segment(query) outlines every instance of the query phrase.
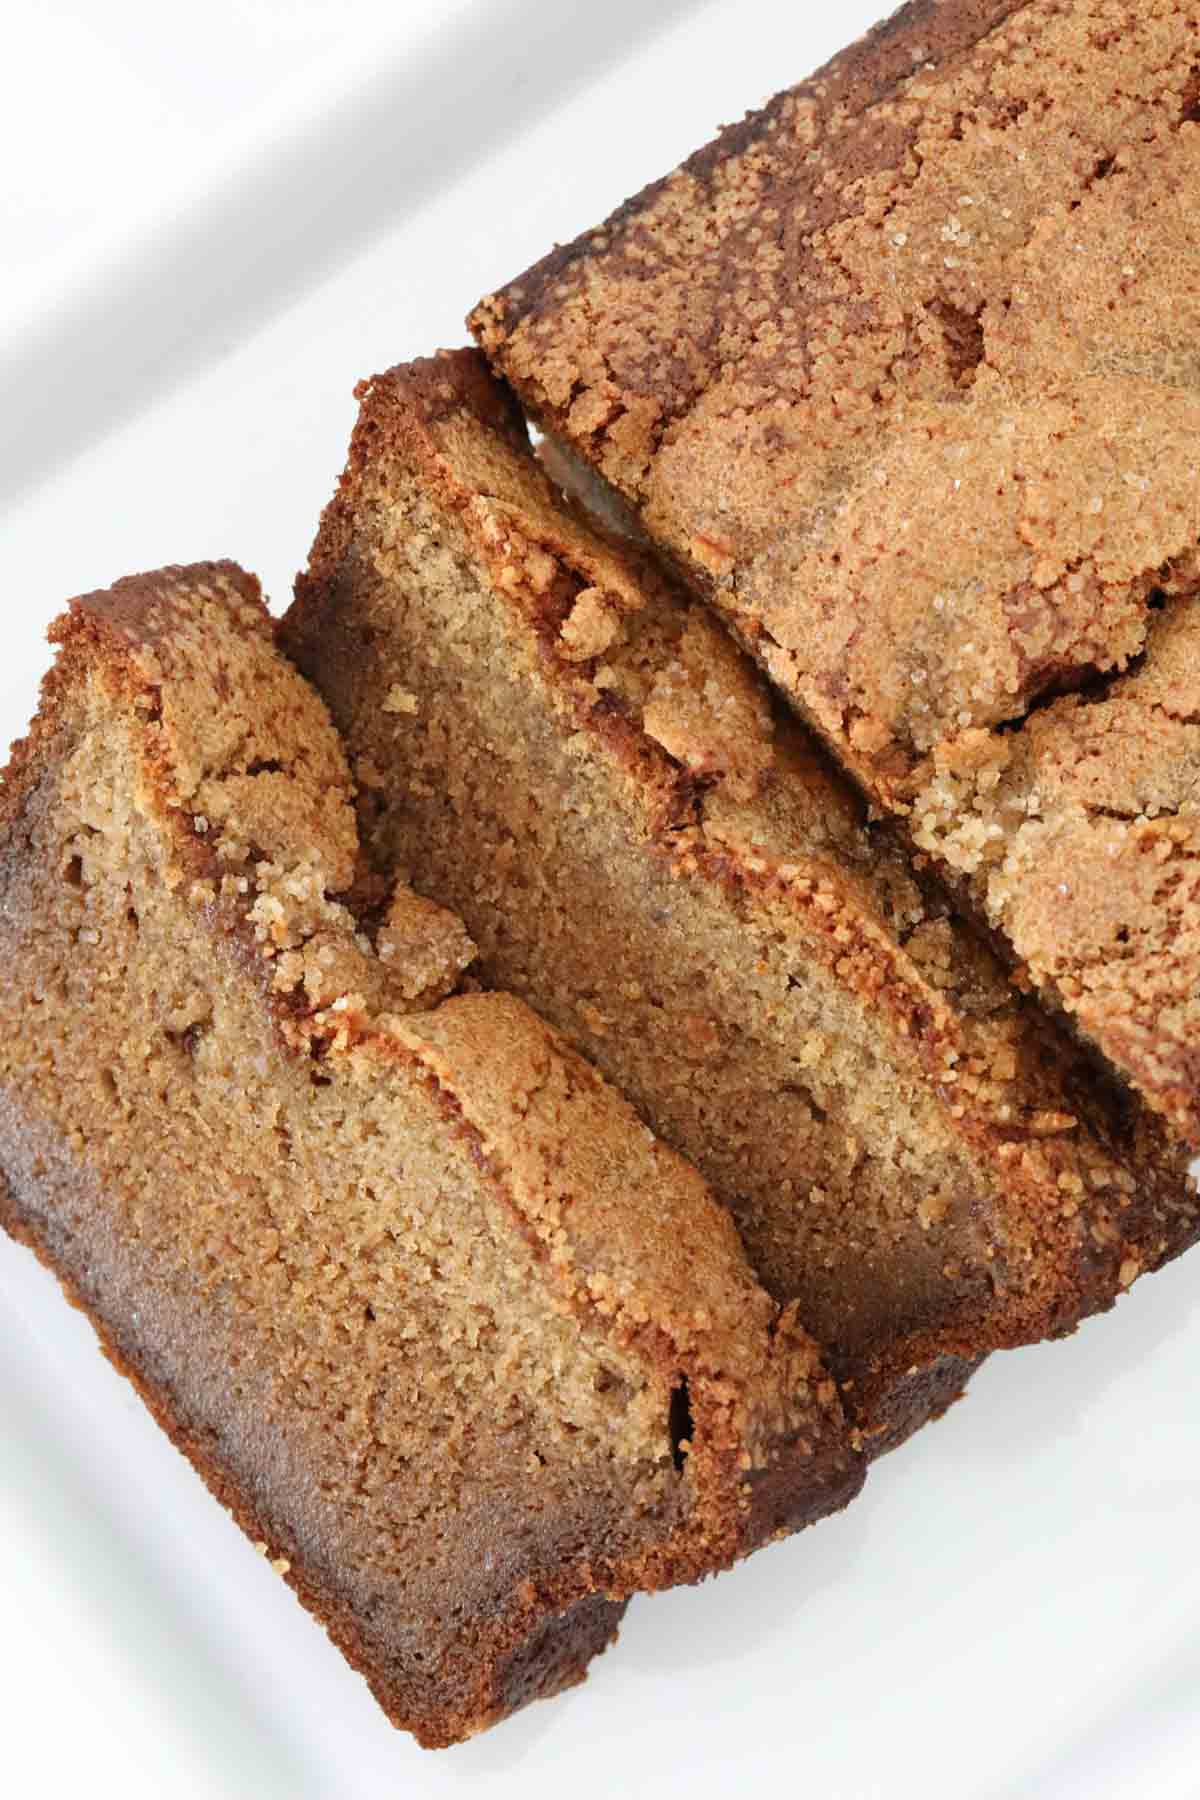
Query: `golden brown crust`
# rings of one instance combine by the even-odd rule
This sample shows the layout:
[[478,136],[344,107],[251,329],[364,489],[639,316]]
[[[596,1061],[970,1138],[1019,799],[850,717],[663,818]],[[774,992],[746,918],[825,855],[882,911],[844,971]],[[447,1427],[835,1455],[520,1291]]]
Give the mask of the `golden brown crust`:
[[[441,909],[401,895],[382,913],[378,939],[393,954],[386,963],[341,899],[358,872],[347,764],[322,703],[274,649],[274,630],[252,580],[226,564],[143,577],[78,602],[53,634],[61,649],[36,721],[5,777],[0,872],[16,894],[43,844],[57,783],[76,749],[81,704],[100,708],[102,754],[115,761],[122,732],[135,747],[134,810],[150,821],[162,862],[148,893],[174,895],[181,929],[196,920],[267,1032],[281,1067],[343,1095],[343,1110],[396,1088],[432,1110],[448,1148],[459,1145],[556,1316],[574,1315],[581,1343],[610,1345],[654,1394],[690,1393],[691,1442],[676,1443],[677,1469],[656,1521],[614,1520],[553,1567],[531,1562],[497,1605],[465,1617],[427,1669],[399,1662],[332,1576],[313,1561],[284,1501],[256,1502],[253,1481],[218,1446],[246,1431],[232,1400],[219,1419],[181,1404],[169,1380],[159,1378],[148,1303],[131,1313],[119,1285],[140,1279],[137,1242],[107,1250],[121,1279],[105,1300],[100,1274],[79,1277],[63,1221],[102,1231],[111,1195],[76,1129],[43,1078],[38,1036],[51,1031],[32,999],[13,1019],[0,1065],[0,1152],[7,1224],[52,1265],[165,1428],[244,1527],[274,1547],[299,1595],[368,1679],[390,1717],[430,1745],[456,1741],[526,1700],[581,1678],[586,1660],[609,1640],[630,1591],[700,1578],[773,1535],[847,1502],[862,1482],[862,1468],[812,1344],[754,1283],[728,1222],[686,1164],[653,1142],[630,1108],[523,1006],[498,994],[437,1001],[472,951],[460,925]],[[195,994],[168,1012],[186,1054],[194,1017],[211,1030],[212,1007]],[[648,1192],[675,1227],[671,1238],[643,1212]],[[207,1302],[168,1298],[166,1308],[196,1305],[196,1337],[204,1338]],[[415,1149],[399,1138],[393,1156],[398,1174]],[[249,1185],[230,1173],[231,1207]],[[312,1329],[329,1330],[315,1302]]]
[[[1170,0],[1028,0],[1020,6],[948,3],[907,9],[815,77],[723,136],[590,233],[480,304],[471,321],[485,348],[534,411],[618,489],[680,572],[713,603],[876,804],[905,818],[916,843],[970,877],[1016,825],[972,798],[975,777],[1023,753],[1009,726],[1036,719],[1043,699],[1103,682],[1116,703],[1159,632],[1158,609],[1195,606],[1200,515],[1194,468],[1200,342],[1193,221],[1197,147],[1194,20]],[[1016,895],[1018,857],[1006,859],[1012,901],[976,900],[1045,993],[1188,1140],[1200,1144],[1198,1065],[1190,1051],[1195,911],[1185,803],[1168,831],[1152,811],[1118,856],[1122,873],[1107,899],[1139,953],[1112,936],[1080,955],[1077,905],[1054,909],[1036,872]],[[1147,861],[1169,854],[1170,929]],[[1155,759],[1161,785],[1176,753],[1164,739]],[[1129,753],[1092,735],[1092,758]]]
[[[1181,1160],[1144,1112],[1110,1095],[1068,1040],[1007,988],[995,964],[938,911],[898,918],[895,895],[912,889],[892,857],[863,839],[856,801],[792,728],[773,719],[758,680],[703,615],[669,601],[679,621],[667,661],[653,661],[643,643],[639,689],[620,659],[623,636],[667,589],[643,558],[610,542],[562,506],[512,430],[493,431],[499,398],[478,409],[481,366],[469,351],[393,371],[360,387],[363,410],[341,486],[327,514],[284,632],[287,647],[329,692],[355,689],[333,666],[352,659],[356,536],[384,503],[390,468],[415,469],[438,504],[460,520],[494,595],[536,644],[536,677],[551,695],[561,731],[586,733],[641,813],[649,839],[681,878],[707,883],[717,904],[760,911],[782,935],[799,931],[870,1021],[870,1044],[886,1058],[917,1059],[947,1134],[957,1141],[981,1183],[979,1224],[994,1260],[986,1300],[970,1291],[935,1324],[910,1321],[876,1370],[902,1385],[912,1368],[1067,1331],[1084,1315],[1109,1305],[1134,1274],[1180,1252],[1198,1233],[1197,1208]],[[436,416],[423,396],[438,392]]]
[[[582,430],[631,441],[618,416],[628,395],[645,402],[656,423],[685,416],[722,364],[755,347],[753,320],[736,321],[747,246],[737,232],[700,243],[702,309],[720,313],[721,335],[687,327],[696,300],[658,290],[654,267],[642,267],[656,247],[655,237],[643,231],[643,220],[675,215],[687,231],[677,189],[701,210],[721,208],[727,166],[777,158],[781,141],[795,135],[796,155],[781,169],[777,219],[795,220],[784,241],[789,281],[807,269],[806,238],[855,216],[862,202],[857,185],[894,165],[914,135],[886,106],[911,83],[920,64],[952,65],[1022,6],[1022,0],[912,0],[795,89],[786,90],[693,154],[676,172],[652,183],[624,203],[604,224],[552,252],[506,287],[482,300],[469,321],[484,348],[503,364],[511,353],[523,379],[508,370],[520,392],[536,385],[547,418],[563,418],[578,400],[586,401],[569,436],[576,442]],[[568,371],[568,359],[578,347],[561,345],[563,304],[590,292],[595,264],[629,273],[640,287],[652,283],[666,310],[636,318],[611,367],[612,386],[604,391],[605,408],[587,376],[598,375],[609,354],[610,345],[597,343],[594,360]],[[528,366],[513,341],[544,320],[550,329],[537,335],[546,360]],[[826,161],[811,149],[836,136],[840,165],[838,182],[829,181]]]

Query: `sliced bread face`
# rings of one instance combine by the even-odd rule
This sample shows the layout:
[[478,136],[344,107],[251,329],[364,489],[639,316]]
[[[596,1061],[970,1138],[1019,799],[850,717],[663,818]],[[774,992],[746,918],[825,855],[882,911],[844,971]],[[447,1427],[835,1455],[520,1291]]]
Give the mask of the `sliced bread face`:
[[524,1004],[505,994],[457,991],[475,950],[457,917],[402,887],[388,893],[362,869],[347,766],[322,702],[278,651],[256,581],[228,563],[142,576],[72,603],[30,736],[17,746],[0,795],[0,942],[11,977],[0,1000],[0,1215],[55,1271],[169,1433],[367,1679],[390,1717],[430,1746],[452,1742],[581,1677],[634,1590],[692,1580],[849,1500],[863,1477],[834,1389],[811,1342],[753,1279],[730,1223],[694,1171],[654,1139],[626,1102]]
[[365,847],[376,864],[457,910],[480,948],[483,978],[524,995],[627,1092],[656,1130],[697,1163],[735,1218],[757,1273],[780,1302],[793,1302],[832,1360],[857,1425],[882,1449],[947,1402],[981,1354],[1068,1330],[1196,1236],[1198,1207],[1181,1158],[1143,1108],[1109,1091],[1077,1048],[1012,987],[997,964],[866,819],[862,805],[707,612],[675,590],[635,547],[606,535],[563,500],[531,454],[519,412],[476,353],[462,351],[398,368],[365,384],[349,462],[284,625],[285,646],[327,699],[355,765]]

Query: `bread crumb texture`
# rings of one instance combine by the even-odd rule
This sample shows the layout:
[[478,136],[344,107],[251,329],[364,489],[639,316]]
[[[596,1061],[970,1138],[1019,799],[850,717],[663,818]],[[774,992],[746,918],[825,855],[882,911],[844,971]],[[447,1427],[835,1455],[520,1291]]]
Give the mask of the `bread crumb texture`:
[[226,563],[139,577],[73,603],[31,735],[17,746],[0,794],[0,941],[11,976],[0,995],[0,1215],[52,1265],[177,1442],[370,1683],[390,1716],[431,1745],[452,1741],[574,1680],[612,1636],[628,1593],[695,1578],[846,1501],[863,1469],[813,1342],[753,1279],[730,1223],[691,1168],[651,1136],[629,1105],[515,997],[455,991],[476,950],[458,917],[403,887],[388,890],[359,858],[350,770],[322,701],[281,654],[255,581]]
[[[365,384],[349,462],[283,629],[289,651],[322,691],[357,763],[376,772],[358,807],[364,839],[377,866],[455,907],[479,948],[482,979],[523,994],[617,1083],[663,1136],[696,1162],[732,1213],[759,1276],[781,1303],[793,1303],[832,1359],[856,1423],[878,1444],[948,1396],[944,1382],[989,1350],[1064,1330],[1120,1293],[1123,1260],[1153,1268],[1194,1236],[1198,1210],[1179,1155],[1145,1113],[1108,1093],[1076,1046],[1013,989],[997,962],[915,879],[894,843],[867,824],[862,804],[772,696],[759,670],[701,605],[682,596],[633,544],[605,536],[556,490],[530,452],[519,417],[476,353],[459,351],[396,369]],[[402,670],[420,698],[417,713],[397,721],[378,705]]]

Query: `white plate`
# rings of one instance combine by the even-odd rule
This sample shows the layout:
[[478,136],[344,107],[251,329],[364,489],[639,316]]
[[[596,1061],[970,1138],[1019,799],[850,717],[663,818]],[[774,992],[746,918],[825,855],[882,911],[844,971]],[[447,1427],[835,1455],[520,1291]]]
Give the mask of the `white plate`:
[[[1149,1281],[1069,1343],[995,1358],[947,1420],[879,1468],[853,1510],[702,1588],[634,1603],[620,1641],[578,1692],[436,1759],[393,1732],[318,1630],[201,1488],[25,1251],[0,1245],[0,1761],[5,1795],[328,1799],[457,1794],[487,1781],[490,1800],[791,1791],[857,1797],[1195,1795],[1200,1763],[1200,1580],[1191,1563],[1200,1491],[1195,1393],[1200,1337],[1188,1261]],[[578,229],[869,23],[881,0],[830,7],[675,0],[454,0],[397,7],[378,0],[222,0],[164,8],[140,0],[62,1],[7,23],[1,235],[9,265],[0,304],[1,736],[23,729],[46,656],[41,634],[65,596],[163,562],[229,554],[257,570],[282,603],[343,459],[356,377],[463,337],[462,315],[478,296]]]

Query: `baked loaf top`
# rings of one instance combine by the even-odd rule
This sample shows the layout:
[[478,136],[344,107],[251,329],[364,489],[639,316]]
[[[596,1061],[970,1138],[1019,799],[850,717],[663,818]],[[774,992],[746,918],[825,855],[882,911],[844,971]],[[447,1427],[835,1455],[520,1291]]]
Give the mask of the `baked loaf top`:
[[[1197,588],[1198,266],[1193,220],[1200,154],[1197,20],[1167,0],[917,0],[808,82],[786,93],[477,309],[471,321],[486,349],[547,426],[565,436],[638,510],[647,530],[728,620],[875,801],[906,817],[914,837],[960,872],[1003,851],[1015,813],[982,851],[978,819],[947,820],[947,766],[1005,758],[996,737],[1046,695],[1122,677],[1149,645],[1159,607],[1187,609]],[[1200,1093],[1192,1053],[1199,892],[1179,850],[1169,885],[1185,945],[1161,946],[1156,890],[1144,880],[1142,837],[1101,831],[1130,908],[1111,932],[1072,940],[1080,890],[1055,919],[1040,906],[985,908],[1021,963],[1188,1137],[1200,1142]],[[1176,843],[1191,842],[1192,798],[1177,792],[1148,815],[1184,819]],[[1165,1003],[1173,1022],[1150,1048]]]
[[812,1342],[753,1280],[731,1225],[691,1167],[654,1140],[627,1104],[525,1006],[505,994],[453,993],[474,950],[456,917],[402,889],[389,897],[360,872],[349,770],[324,706],[280,653],[255,580],[228,563],[136,577],[72,603],[30,736],[17,745],[0,794],[0,921],[8,980],[0,1004],[0,1212],[58,1272],[173,1437],[364,1673],[391,1718],[431,1746],[452,1741],[575,1679],[612,1634],[624,1595],[698,1577],[852,1497],[863,1471]]
[[[967,1356],[1066,1329],[1196,1236],[1197,1198],[1156,1120],[1109,1091],[1069,1039],[1010,987],[994,958],[915,885],[902,857],[866,829],[859,800],[789,717],[774,712],[765,682],[702,606],[687,603],[642,556],[602,535],[563,503],[530,453],[519,413],[473,351],[402,366],[365,384],[349,463],[284,628],[287,647],[321,686],[355,753],[373,852],[452,882],[463,855],[446,822],[457,810],[479,836],[500,825],[455,892],[489,961],[531,993],[711,1172],[775,1293],[804,1294],[803,1311],[835,1356],[853,1351],[861,1398],[893,1354],[895,1375],[947,1352]],[[755,1120],[740,1164],[730,1146],[746,1134],[721,1109],[754,1034],[780,1037],[787,1054],[778,1092],[745,1096]],[[757,1166],[773,1168],[793,1135],[802,1146],[778,1191],[749,1200]],[[527,745],[552,767],[547,739],[566,750],[544,792],[523,787]],[[847,1041],[802,1024],[810,985]],[[669,867],[673,894],[643,902],[647,862]],[[693,977],[692,998],[660,1000],[673,963]],[[706,1115],[674,1104],[684,1080],[701,1089]],[[903,1294],[913,1258],[924,1258],[920,1306]],[[720,963],[707,964],[712,920],[729,927]],[[618,839],[605,822],[623,812],[639,822],[636,838]],[[745,989],[734,1007],[719,992],[730,966]],[[665,1005],[674,1041],[664,1049],[653,1036]],[[523,725],[529,692],[540,693],[538,722]],[[461,745],[480,736],[487,749],[473,765]],[[655,1044],[656,1067],[641,1068],[642,1039]],[[642,904],[660,908],[657,924],[637,925]],[[608,870],[604,887],[587,872],[598,854]],[[549,858],[558,858],[556,885],[542,879]],[[599,853],[576,822],[591,818]],[[880,1116],[861,1101],[879,1089]],[[489,635],[481,614],[506,622]],[[643,939],[663,944],[656,964]]]

